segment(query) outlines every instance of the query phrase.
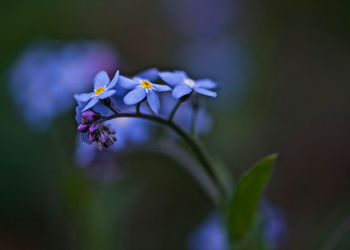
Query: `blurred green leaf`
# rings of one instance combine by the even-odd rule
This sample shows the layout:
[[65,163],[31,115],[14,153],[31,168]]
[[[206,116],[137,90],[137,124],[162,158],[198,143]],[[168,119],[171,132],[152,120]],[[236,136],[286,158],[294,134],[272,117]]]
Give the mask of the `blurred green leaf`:
[[242,240],[249,230],[254,220],[260,198],[267,183],[271,174],[272,168],[277,155],[275,154],[266,157],[260,161],[251,169],[240,179],[234,192],[233,197],[229,205],[228,210],[227,223],[231,240],[234,241],[238,241]]

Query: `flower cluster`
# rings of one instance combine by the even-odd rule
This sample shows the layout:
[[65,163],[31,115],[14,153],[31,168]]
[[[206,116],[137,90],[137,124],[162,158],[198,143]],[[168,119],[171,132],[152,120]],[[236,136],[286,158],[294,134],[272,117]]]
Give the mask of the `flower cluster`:
[[[204,221],[190,234],[188,242],[188,249],[193,250],[211,250],[215,249],[220,250],[226,250],[230,249],[228,236],[226,233],[223,219],[217,211],[210,213]],[[265,200],[262,200],[260,210],[261,221],[258,226],[261,230],[262,236],[261,249],[265,249],[267,245],[269,249],[275,249],[282,246],[286,240],[287,222],[282,210],[273,206]]]
[[101,151],[103,147],[107,148],[113,145],[116,140],[115,135],[114,137],[115,131],[110,128],[110,125],[103,125],[105,124],[99,122],[100,114],[95,112],[91,110],[87,110],[89,111],[84,111],[81,116],[81,122],[78,127],[78,131],[85,133],[86,136],[87,134],[87,138],[90,143],[95,142],[97,146]]
[[[202,96],[216,97],[217,95],[214,90],[218,84],[209,79],[193,80],[183,71],[165,72],[159,72],[156,68],[152,68],[136,75],[130,78],[119,74],[118,70],[111,81],[106,71],[99,72],[94,79],[94,87],[92,91],[88,93],[76,94],[75,98],[78,104],[76,110],[77,114],[76,119],[78,123],[78,130],[82,133],[83,141],[89,143],[95,143],[99,149],[111,147],[116,140],[115,133],[112,128],[120,129],[124,123],[128,129],[124,129],[127,134],[136,134],[140,129],[131,129],[141,122],[134,123],[130,123],[130,116],[151,119],[156,117],[164,121],[171,121],[181,103],[186,102],[184,106],[189,105],[194,111],[198,109],[198,101],[185,102],[192,99],[198,100],[198,96]],[[169,114],[169,108],[163,107],[175,102],[177,103],[172,108],[168,117],[164,117],[163,111],[166,110]],[[124,120],[124,122],[118,123],[112,121]],[[132,140],[135,136],[125,136]],[[171,92],[171,96],[164,94],[166,92]],[[163,95],[167,97],[167,101],[164,101]],[[145,138],[148,136],[137,136]],[[182,123],[178,125],[182,128]],[[175,101],[169,101],[170,98]]]
[[15,102],[26,120],[33,129],[41,131],[47,129],[52,124],[52,120],[70,110],[74,105],[73,94],[88,89],[92,79],[100,70],[104,69],[108,72],[112,71],[111,65],[119,65],[118,53],[108,43],[100,41],[76,41],[65,43],[53,40],[45,40],[32,43],[20,53],[8,71],[7,78],[8,83]]

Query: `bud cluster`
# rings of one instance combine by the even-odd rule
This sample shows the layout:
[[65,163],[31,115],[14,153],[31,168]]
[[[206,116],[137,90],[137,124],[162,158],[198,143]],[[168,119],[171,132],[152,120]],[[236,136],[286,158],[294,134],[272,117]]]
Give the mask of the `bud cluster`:
[[101,150],[105,147],[106,148],[107,148],[113,145],[116,140],[115,133],[115,131],[110,128],[110,125],[106,125],[104,124],[100,121],[101,115],[91,110],[87,110],[82,113],[82,121],[78,126],[77,130],[83,133],[88,133],[88,140],[90,143],[94,143],[96,144],[98,149]]

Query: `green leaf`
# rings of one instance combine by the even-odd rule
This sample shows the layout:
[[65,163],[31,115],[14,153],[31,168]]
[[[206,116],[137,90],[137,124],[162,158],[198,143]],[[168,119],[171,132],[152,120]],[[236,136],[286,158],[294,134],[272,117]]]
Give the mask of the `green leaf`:
[[268,181],[271,174],[272,168],[277,155],[273,154],[256,163],[239,181],[235,190],[228,208],[227,221],[231,241],[238,241],[242,240],[252,226],[261,196]]

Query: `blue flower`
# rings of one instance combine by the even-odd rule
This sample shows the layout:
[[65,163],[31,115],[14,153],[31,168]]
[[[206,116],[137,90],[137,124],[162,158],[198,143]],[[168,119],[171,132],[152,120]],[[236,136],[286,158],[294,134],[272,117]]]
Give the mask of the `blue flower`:
[[158,96],[158,92],[170,91],[171,89],[168,85],[163,85],[152,83],[157,79],[158,75],[158,70],[154,69],[152,69],[142,72],[131,79],[121,76],[119,82],[121,86],[127,89],[133,89],[125,95],[123,100],[126,105],[133,105],[142,102],[146,98],[150,108],[155,114],[159,114],[160,105],[160,101]]
[[263,212],[264,226],[264,234],[267,241],[267,244],[273,248],[281,247],[286,240],[287,232],[287,226],[286,219],[285,215],[282,210],[272,206],[269,202],[263,200],[261,204],[262,214]]
[[113,130],[115,130],[117,134],[117,142],[110,149],[117,151],[125,148],[131,145],[141,145],[147,142],[150,137],[150,130],[151,126],[150,122],[142,119],[134,118],[121,117],[116,119],[115,119],[108,122]]
[[229,250],[228,238],[225,231],[225,227],[219,214],[215,212],[211,212],[206,219],[190,236],[188,243],[188,248],[191,250]]
[[[190,250],[229,250],[229,243],[224,224],[220,215],[216,212],[211,212],[202,224],[201,223],[189,237],[188,245]],[[271,206],[267,201],[262,201],[260,209],[260,215],[263,220],[259,220],[257,225],[261,231],[264,240],[259,243],[266,247],[274,249],[282,246],[286,238],[286,222],[282,211]]]
[[183,71],[175,71],[173,72],[160,72],[159,75],[162,80],[174,87],[172,94],[176,99],[178,99],[184,96],[192,93],[193,91],[200,94],[212,97],[216,97],[217,93],[211,90],[217,87],[217,83],[216,83],[209,79],[193,80],[187,76],[187,74]]
[[116,84],[118,80],[119,76],[119,71],[117,71],[114,77],[111,82],[110,80],[107,73],[105,71],[101,71],[95,76],[94,81],[94,91],[89,93],[77,94],[74,96],[77,101],[80,101],[85,103],[87,102],[86,106],[81,110],[84,111],[89,109],[96,105],[99,100],[105,99],[115,94],[116,90],[112,89]]
[[92,79],[96,73],[103,69],[107,69],[107,72],[111,72],[111,65],[119,65],[118,53],[108,43],[97,41],[75,41],[67,43],[63,43],[53,40],[43,40],[45,41],[34,42],[28,45],[25,49],[21,51],[16,59],[10,67],[7,75],[9,87],[15,103],[32,129],[39,131],[47,130],[52,122],[52,120],[70,110],[74,104],[74,99],[71,97],[76,93],[82,92],[89,88]]

